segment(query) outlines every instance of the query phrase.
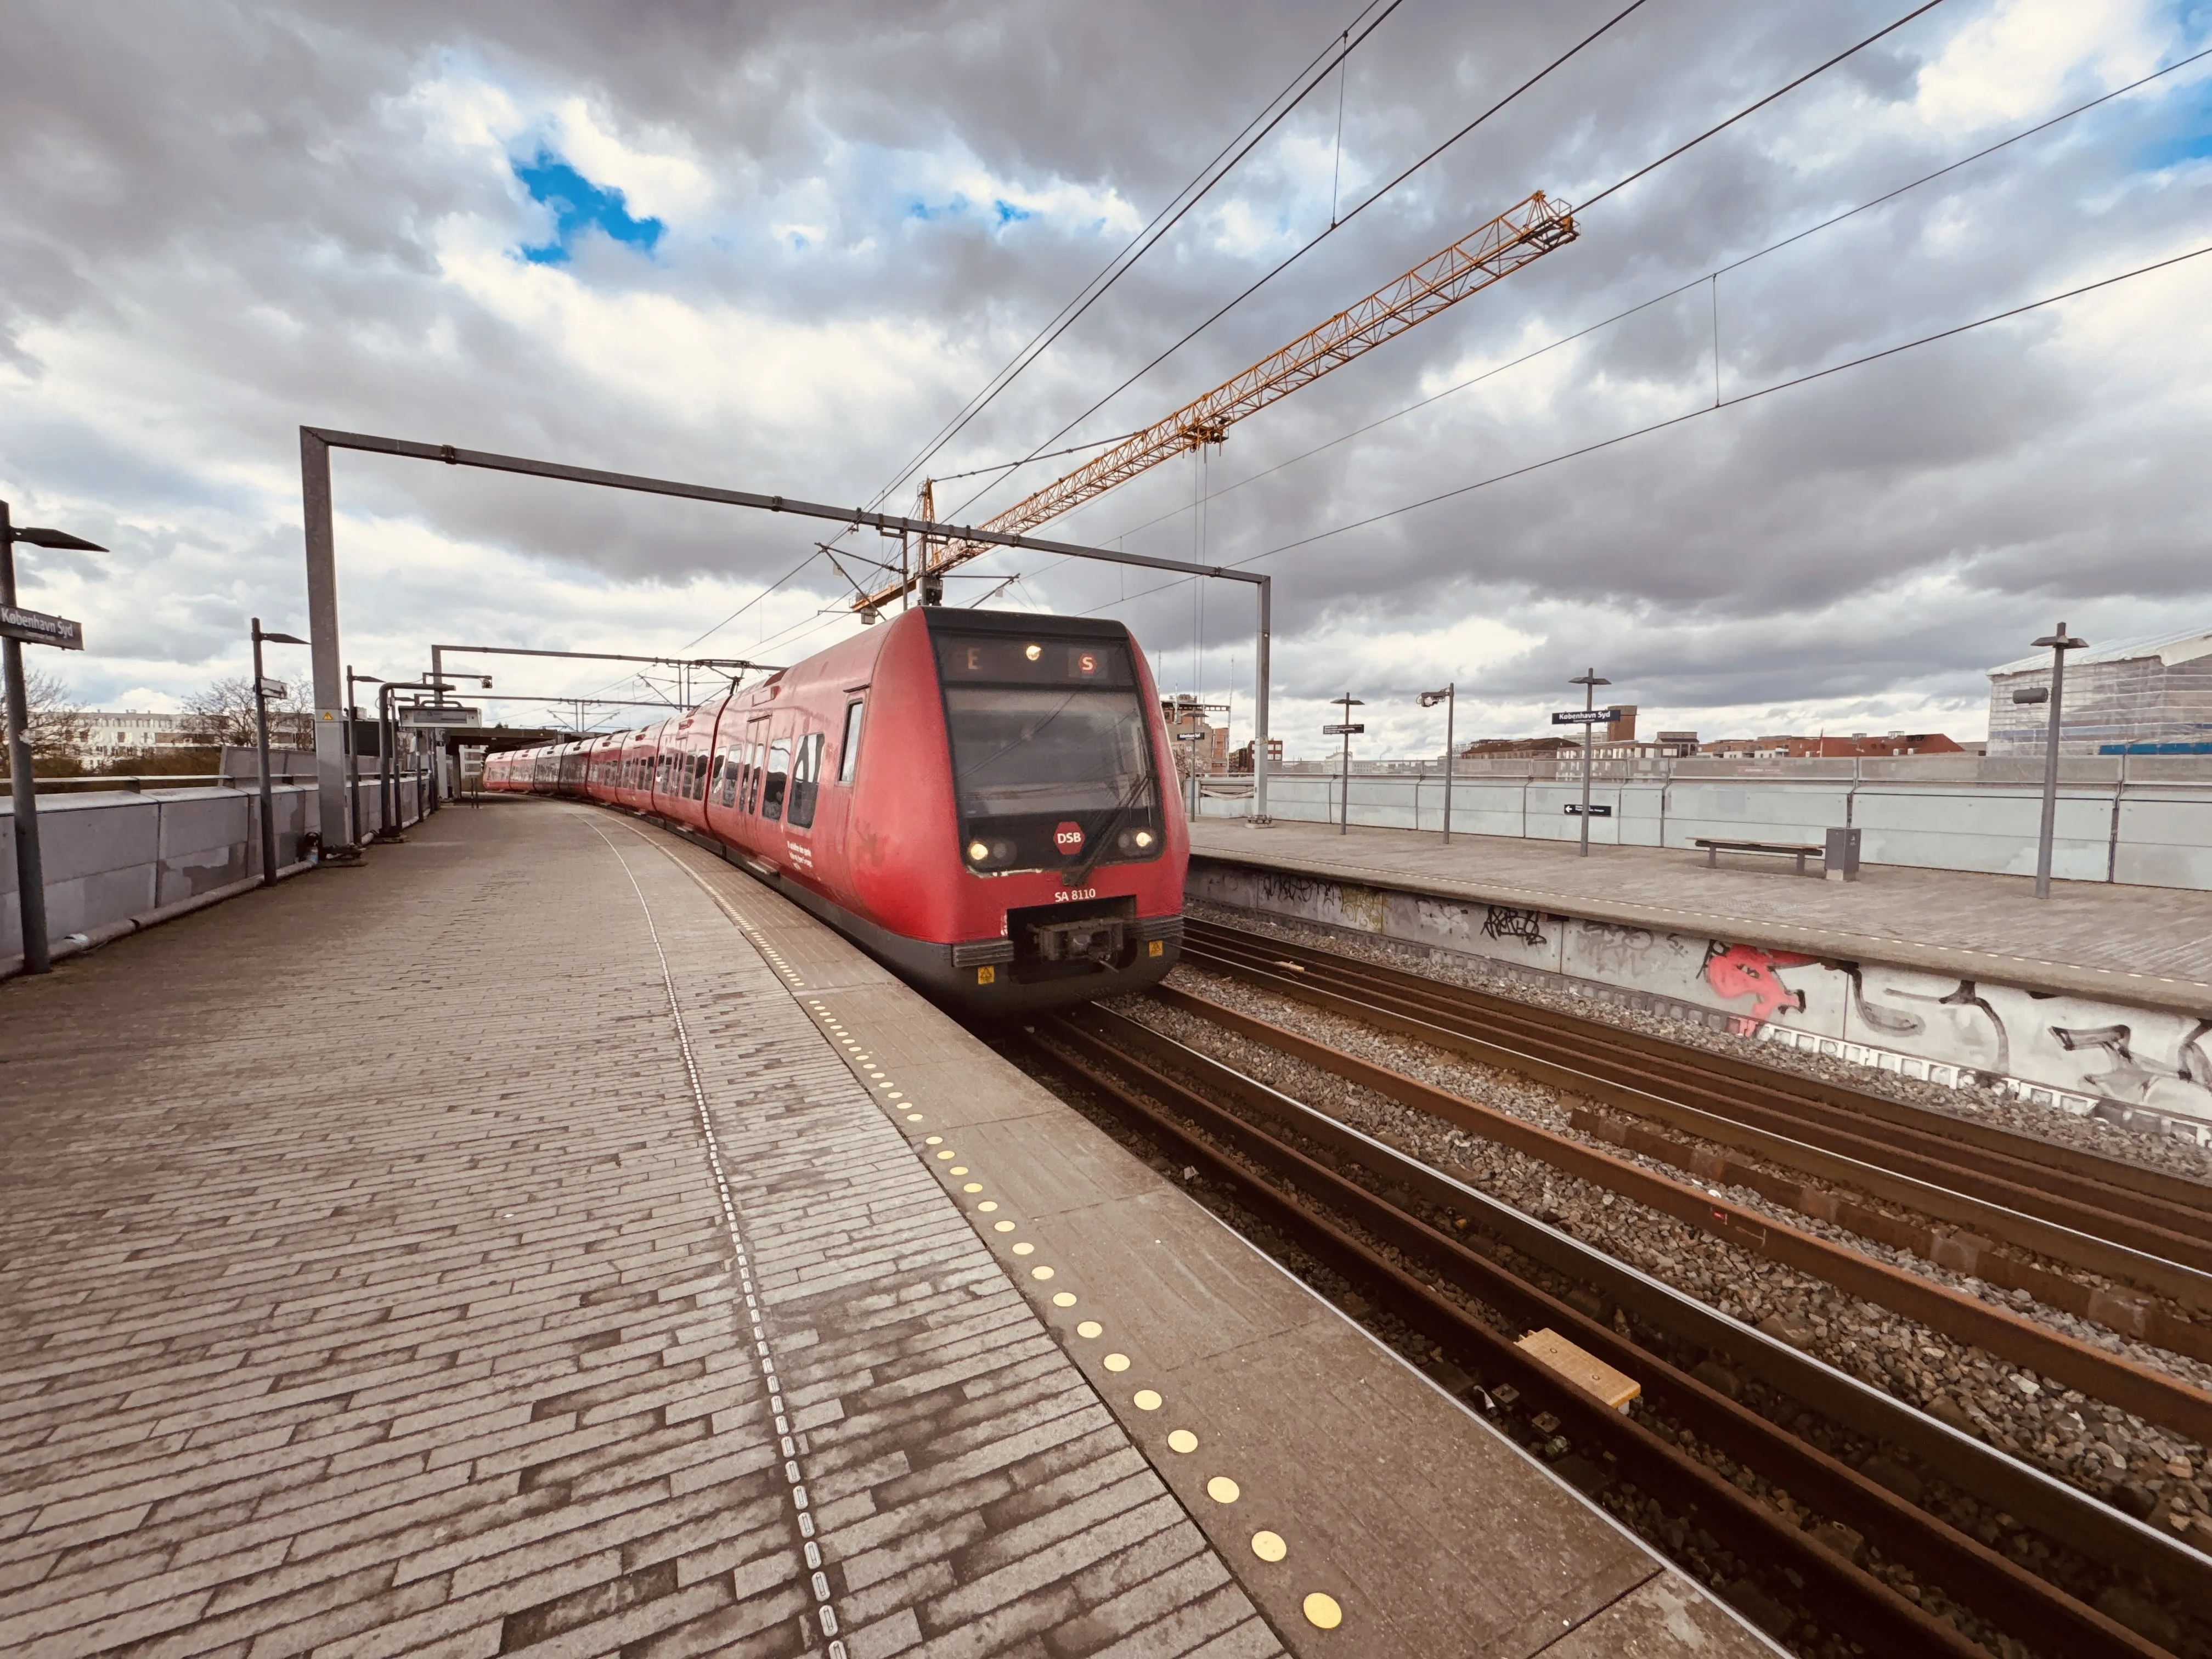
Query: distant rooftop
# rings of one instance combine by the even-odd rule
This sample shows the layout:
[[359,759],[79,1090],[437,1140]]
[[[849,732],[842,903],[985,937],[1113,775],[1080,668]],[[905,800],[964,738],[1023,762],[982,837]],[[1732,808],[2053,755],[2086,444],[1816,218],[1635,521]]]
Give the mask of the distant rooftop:
[[[2116,646],[2069,653],[2069,666],[2129,661],[2156,657],[2169,666],[2212,654],[2212,629],[2200,626],[2181,632],[2123,643]],[[1990,677],[2049,669],[2051,656],[2046,649],[1985,671]]]

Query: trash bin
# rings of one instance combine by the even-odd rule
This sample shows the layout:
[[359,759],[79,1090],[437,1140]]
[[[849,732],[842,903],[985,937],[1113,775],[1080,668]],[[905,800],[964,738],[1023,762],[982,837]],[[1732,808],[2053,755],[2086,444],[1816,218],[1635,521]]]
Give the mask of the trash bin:
[[1829,828],[1825,832],[1824,874],[1828,880],[1856,881],[1859,874],[1861,830],[1856,827],[1845,828]]

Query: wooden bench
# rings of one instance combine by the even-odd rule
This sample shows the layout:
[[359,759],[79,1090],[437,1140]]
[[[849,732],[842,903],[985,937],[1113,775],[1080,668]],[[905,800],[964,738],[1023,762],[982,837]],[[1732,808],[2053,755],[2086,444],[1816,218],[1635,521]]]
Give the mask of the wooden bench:
[[1825,859],[1826,848],[1824,844],[1778,843],[1745,840],[1728,840],[1697,838],[1692,844],[1707,851],[1709,867],[1716,867],[1719,851],[1738,852],[1795,857],[1796,874],[1806,874],[1806,860],[1814,857]]

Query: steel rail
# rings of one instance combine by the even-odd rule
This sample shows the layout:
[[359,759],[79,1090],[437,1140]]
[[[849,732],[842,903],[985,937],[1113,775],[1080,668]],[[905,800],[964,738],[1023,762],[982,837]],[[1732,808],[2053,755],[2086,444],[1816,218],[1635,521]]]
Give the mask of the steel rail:
[[1586,1052],[1632,1060],[1644,1076],[1652,1068],[1705,1085],[1717,1077],[1784,1103],[1803,1121],[1867,1134],[1878,1124],[1911,1138],[1911,1144],[1954,1168],[1983,1171],[2025,1186],[2056,1179],[2056,1193],[2082,1193],[2114,1213],[2132,1215],[2170,1231],[2212,1239],[2212,1187],[2187,1178],[1908,1104],[1737,1057],[1699,1050],[1592,1018],[1534,1007],[1524,1001],[1218,924],[1193,921],[1191,934],[1282,957],[1320,963],[1403,994],[1435,998],[1465,1015],[1549,1036],[1570,1036]]
[[[1509,1020],[1471,1011],[1432,981],[1429,989],[1372,973],[1335,955],[1200,927],[1186,932],[1185,958],[1291,997],[1572,1088],[1632,1113],[1827,1180],[1834,1180],[2088,1271],[2123,1279],[2199,1310],[2212,1312],[2212,1243],[2169,1228],[2114,1217],[2105,1206],[2108,1188],[2062,1191],[2066,1177],[2046,1171],[2035,1187],[1980,1174],[1914,1150],[1899,1151],[1878,1119],[1839,1128],[1809,1121],[1784,1087],[1698,1073],[1697,1050],[1651,1058],[1613,1050],[1584,1030],[1546,1030],[1541,1010]],[[2031,1267],[2008,1280],[2007,1259],[1990,1256],[1975,1239],[1939,1236],[1917,1245],[1903,1237],[1881,1238],[2011,1288],[2024,1288],[2113,1328],[2212,1359],[2212,1328],[2164,1321],[2148,1303],[2085,1288]],[[1839,1220],[1817,1200],[1809,1212]],[[2174,1210],[2168,1218],[2189,1225],[2188,1214]]]
[[2212,1396],[2180,1381],[1735,1203],[1705,1188],[1662,1176],[1498,1109],[1484,1106],[1255,1018],[1177,990],[1164,992],[1215,1022],[1376,1092],[1537,1158],[1565,1174],[1603,1188],[1726,1240],[1764,1259],[1782,1263],[2183,1434],[2198,1444],[2212,1444]]
[[1839,1425],[1910,1455],[1937,1478],[2013,1515],[2118,1574],[2141,1573],[2188,1605],[2212,1606],[2212,1559],[2046,1473],[1753,1327],[1560,1230],[1534,1218],[1453,1175],[1375,1140],[1309,1106],[1301,1109],[1338,1127],[1331,1142],[1385,1183],[1407,1188],[1438,1207],[1468,1214],[1480,1230],[1560,1276],[1589,1285],[1644,1324],[1681,1342],[1724,1357],[1731,1368],[1806,1405]]
[[[1436,1172],[1207,1057],[1103,1009],[1039,1023],[1055,1044],[1054,1058],[1081,1076],[1133,1129],[1167,1146],[1261,1218],[1486,1378],[1509,1378],[1521,1393],[1573,1425],[1577,1438],[1610,1455],[1622,1475],[1673,1510],[1692,1510],[1698,1523],[1753,1562],[1790,1567],[1805,1582],[1801,1595],[1814,1611],[1853,1639],[1899,1650],[1979,1654],[1978,1646],[1771,1511],[1640,1422],[1571,1386],[1423,1279],[1441,1279],[1518,1324],[1547,1327],[1643,1382],[1650,1402],[1732,1460],[1753,1466],[1828,1517],[1847,1524],[1993,1623],[2042,1645],[2059,1638],[2069,1652],[2154,1655],[2160,1650],[2042,1579],[1544,1291],[1129,1052],[1147,1051],[1395,1182]],[[1315,1202],[1345,1218],[1404,1261],[1396,1263],[1307,1207]],[[1305,1204],[1245,1171],[1222,1146],[1297,1189]],[[1458,1188],[1455,1206],[1481,1215],[1480,1195]],[[1195,1132],[1140,1097],[1130,1084],[1196,1126]]]

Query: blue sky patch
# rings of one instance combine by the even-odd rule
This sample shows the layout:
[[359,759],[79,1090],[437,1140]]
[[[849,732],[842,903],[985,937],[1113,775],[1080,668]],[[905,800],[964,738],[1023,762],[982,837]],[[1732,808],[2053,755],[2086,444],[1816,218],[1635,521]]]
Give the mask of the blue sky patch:
[[552,210],[556,231],[551,242],[522,248],[523,258],[537,264],[565,264],[574,237],[594,227],[612,240],[651,253],[665,228],[658,217],[632,218],[623,191],[593,184],[567,161],[542,149],[530,163],[514,162],[513,170],[532,199]]
[[1031,212],[1003,199],[999,199],[993,203],[998,223],[1002,226],[1013,222],[1028,219],[1032,216]]

